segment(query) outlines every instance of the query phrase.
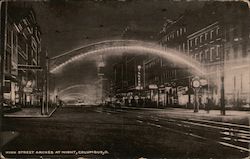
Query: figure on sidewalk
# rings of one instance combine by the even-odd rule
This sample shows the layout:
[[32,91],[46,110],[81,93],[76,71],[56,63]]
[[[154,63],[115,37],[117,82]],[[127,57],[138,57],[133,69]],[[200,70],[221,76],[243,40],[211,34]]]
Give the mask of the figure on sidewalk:
[[209,112],[212,104],[212,100],[208,97],[207,98],[207,102],[205,106],[206,111],[207,111],[208,114]]

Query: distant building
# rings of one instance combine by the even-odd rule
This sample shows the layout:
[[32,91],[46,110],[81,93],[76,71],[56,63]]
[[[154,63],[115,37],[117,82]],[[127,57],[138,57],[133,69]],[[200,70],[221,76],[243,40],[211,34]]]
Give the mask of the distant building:
[[130,100],[135,100],[138,105],[138,100],[142,98],[145,98],[145,94],[142,94],[142,93],[144,89],[144,76],[143,61],[145,57],[145,55],[124,53],[124,55],[122,55],[122,60],[114,64],[113,68],[114,80],[114,84],[113,88],[117,98],[119,99],[130,103],[132,101]]

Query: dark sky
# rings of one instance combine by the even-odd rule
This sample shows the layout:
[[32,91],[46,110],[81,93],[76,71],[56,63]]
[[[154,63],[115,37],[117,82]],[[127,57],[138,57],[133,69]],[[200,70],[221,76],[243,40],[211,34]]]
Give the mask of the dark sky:
[[35,2],[34,7],[37,15],[38,23],[40,24],[43,35],[43,44],[44,48],[48,49],[50,56],[51,57],[80,46],[97,41],[109,39],[119,39],[124,32],[125,28],[129,28],[126,37],[132,39],[140,39],[155,40],[157,34],[160,30],[166,18],[174,19],[181,13],[182,13],[187,9],[193,9],[202,6],[203,3],[199,2],[176,2],[164,0],[101,0],[68,1],[58,0],[52,0],[45,2]]
[[[195,9],[202,6],[204,2],[176,2],[164,0],[90,0],[74,1],[52,0],[51,1],[39,2],[31,2],[36,13],[37,19],[42,31],[42,41],[43,49],[47,49],[50,57],[61,54],[75,48],[98,41],[110,39],[121,39],[123,34],[127,39],[132,39],[156,41],[157,35],[161,29],[166,19],[175,19],[186,10]],[[54,82],[58,88],[62,89],[70,85],[86,83],[90,83],[97,80],[96,67],[96,61],[94,59],[71,66],[67,67],[59,74],[55,76],[56,82]],[[110,62],[108,66],[112,66],[112,62]],[[127,29],[127,32],[123,32]]]

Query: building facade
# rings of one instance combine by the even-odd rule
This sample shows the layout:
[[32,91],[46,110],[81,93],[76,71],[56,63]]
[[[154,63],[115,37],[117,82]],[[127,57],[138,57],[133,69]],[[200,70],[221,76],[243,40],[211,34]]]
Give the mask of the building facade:
[[40,66],[41,48],[41,32],[36,20],[35,12],[31,7],[24,4],[14,3],[8,2],[6,14],[1,16],[5,16],[6,22],[5,27],[1,28],[5,31],[6,39],[2,38],[5,42],[4,49],[5,62],[4,67],[4,98],[9,101],[13,104],[20,104],[24,106],[32,105],[36,105],[40,104],[41,93],[42,89],[41,82],[43,78],[41,78],[41,74],[36,70],[27,69],[24,67],[28,65],[35,66]]

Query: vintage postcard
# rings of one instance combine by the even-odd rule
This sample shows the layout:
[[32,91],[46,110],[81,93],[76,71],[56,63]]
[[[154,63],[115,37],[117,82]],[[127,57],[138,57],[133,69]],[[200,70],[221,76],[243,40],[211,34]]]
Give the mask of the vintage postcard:
[[0,28],[0,91],[1,159],[39,158],[44,159],[125,158],[141,159],[162,158],[250,158],[250,152],[250,3],[246,1],[206,1],[144,0],[35,0],[18,1],[9,0],[0,0],[1,23]]

